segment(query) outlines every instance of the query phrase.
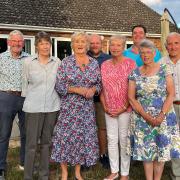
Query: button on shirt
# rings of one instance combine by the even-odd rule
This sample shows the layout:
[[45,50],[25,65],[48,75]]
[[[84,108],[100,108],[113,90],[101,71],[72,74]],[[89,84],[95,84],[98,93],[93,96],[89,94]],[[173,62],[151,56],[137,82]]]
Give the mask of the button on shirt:
[[55,86],[57,70],[59,65],[61,61],[57,58],[53,57],[50,57],[48,62],[47,64],[43,64],[39,63],[39,60],[37,55],[25,59],[23,66],[23,81],[22,92],[22,96],[26,97],[25,100],[24,104],[23,109],[25,112],[33,113],[40,112],[51,112],[58,111],[60,107],[60,99],[57,93],[54,88]]
[[163,63],[165,63],[169,65],[170,66],[172,73],[173,71],[173,76],[175,88],[175,95],[176,93],[175,97],[175,100],[178,101],[180,100],[180,61],[179,59],[175,65],[171,60],[169,56],[167,56],[162,58],[161,58],[160,62]]
[[0,90],[3,91],[21,91],[22,89],[22,62],[25,60],[23,59],[27,57],[30,55],[24,52],[23,51],[17,59],[15,59],[13,58],[10,51],[9,50],[5,52],[0,54]]

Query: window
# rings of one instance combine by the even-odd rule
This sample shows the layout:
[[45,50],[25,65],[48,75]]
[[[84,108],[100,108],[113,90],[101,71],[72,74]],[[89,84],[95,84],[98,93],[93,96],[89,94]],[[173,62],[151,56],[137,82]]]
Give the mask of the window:
[[54,56],[60,58],[61,60],[68,56],[72,54],[71,43],[71,42],[70,38],[66,38],[60,37],[62,38],[53,38],[52,53]]
[[23,50],[31,55],[35,54],[35,50],[34,43],[35,39],[34,36],[24,36],[24,46]]
[[31,48],[32,44],[31,46],[31,40],[29,39],[25,39],[24,44],[24,46],[23,50],[28,53],[31,54]]
[[133,41],[126,41],[126,44],[125,49],[126,49],[130,48],[133,44]]
[[1,53],[6,51],[8,47],[7,46],[7,38],[0,38],[0,53]]

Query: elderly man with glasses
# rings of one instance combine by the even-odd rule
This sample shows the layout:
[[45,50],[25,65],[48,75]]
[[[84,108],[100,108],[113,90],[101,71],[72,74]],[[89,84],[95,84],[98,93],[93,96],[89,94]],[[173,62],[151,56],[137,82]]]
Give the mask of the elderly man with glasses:
[[22,63],[23,59],[29,55],[22,51],[24,44],[24,39],[23,34],[19,31],[15,30],[10,32],[7,43],[10,48],[5,52],[0,55],[0,180],[6,180],[4,175],[6,168],[6,161],[8,149],[9,141],[12,129],[13,124],[16,114],[18,114],[19,122],[19,126],[21,139],[20,158],[20,168],[23,169],[24,164],[25,144],[25,140],[24,117],[24,113],[22,110],[24,99],[21,95],[22,83]]
[[[175,88],[175,98],[173,103],[176,114],[177,120],[180,126],[180,34],[175,32],[171,32],[167,37],[166,42],[166,48],[169,55],[161,59],[161,63],[165,63],[169,65],[172,71],[173,75],[174,82]],[[180,160],[178,157],[171,160],[172,164],[172,168],[171,179],[174,180],[180,180]]]

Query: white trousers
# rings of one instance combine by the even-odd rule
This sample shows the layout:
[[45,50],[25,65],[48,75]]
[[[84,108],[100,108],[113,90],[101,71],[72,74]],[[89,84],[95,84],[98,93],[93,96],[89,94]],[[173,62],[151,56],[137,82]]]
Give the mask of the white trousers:
[[125,176],[129,175],[130,161],[130,156],[128,156],[126,152],[127,140],[128,129],[130,122],[130,113],[125,112],[116,117],[111,117],[107,114],[105,114],[106,122],[107,133],[108,145],[108,151],[110,162],[111,171],[112,173],[116,173],[119,172],[119,146],[120,144],[120,148],[121,166],[121,175]]

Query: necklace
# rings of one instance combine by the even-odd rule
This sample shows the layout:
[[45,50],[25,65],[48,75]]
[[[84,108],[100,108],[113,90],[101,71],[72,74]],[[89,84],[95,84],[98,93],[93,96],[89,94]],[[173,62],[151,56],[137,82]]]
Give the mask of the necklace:
[[84,68],[85,68],[86,64],[84,64],[80,65]]

